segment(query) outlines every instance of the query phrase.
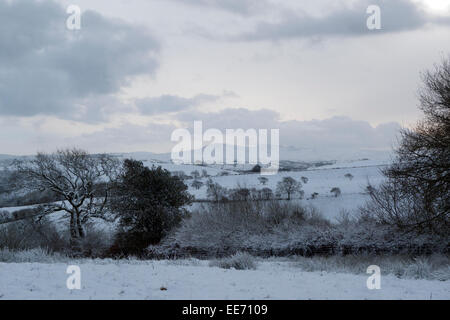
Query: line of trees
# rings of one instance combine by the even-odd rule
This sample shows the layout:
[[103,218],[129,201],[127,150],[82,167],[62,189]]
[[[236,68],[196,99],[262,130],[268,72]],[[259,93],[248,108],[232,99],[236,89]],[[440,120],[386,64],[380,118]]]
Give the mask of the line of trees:
[[[279,182],[278,181],[275,193],[270,188],[266,187],[260,189],[237,186],[236,188],[228,188],[224,187],[210,179],[206,183],[207,190],[206,191],[208,199],[215,202],[224,202],[229,200],[233,201],[262,200],[269,200],[277,198],[281,200],[284,196],[286,200],[290,200],[295,196],[301,199],[304,197],[304,193],[301,182],[298,181],[291,177],[285,177]],[[267,178],[261,177],[265,179],[260,182],[264,185],[268,182]]]

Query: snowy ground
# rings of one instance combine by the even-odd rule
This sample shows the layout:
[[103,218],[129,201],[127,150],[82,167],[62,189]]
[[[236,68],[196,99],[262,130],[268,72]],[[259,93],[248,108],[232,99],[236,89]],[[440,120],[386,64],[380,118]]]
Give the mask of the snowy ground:
[[[366,286],[367,275],[359,275],[319,272],[303,272],[285,262],[265,261],[259,263],[257,270],[226,270],[208,266],[208,262],[195,260],[131,262],[93,261],[86,260],[82,262],[48,264],[30,263],[0,263],[0,299],[450,299],[450,281],[399,279],[391,275],[381,276],[381,289],[369,290]],[[81,270],[81,290],[69,290],[66,286],[68,275],[65,270],[69,264],[78,264]],[[162,286],[168,290],[161,290]]]

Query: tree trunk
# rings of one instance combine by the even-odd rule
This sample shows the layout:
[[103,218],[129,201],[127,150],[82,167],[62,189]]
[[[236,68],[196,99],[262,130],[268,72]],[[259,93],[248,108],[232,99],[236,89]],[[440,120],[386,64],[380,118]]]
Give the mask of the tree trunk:
[[70,245],[72,252],[72,254],[79,254],[81,250],[78,231],[77,228],[77,224],[76,213],[72,212],[71,211],[70,224],[70,234],[71,238],[70,239]]
[[76,239],[78,234],[77,235],[76,223],[74,215],[74,213],[71,213],[70,222],[70,233],[71,239]]
[[81,224],[80,218],[80,214],[78,210],[76,212],[76,223],[79,237],[82,238],[84,238],[85,234],[84,235],[84,231]]

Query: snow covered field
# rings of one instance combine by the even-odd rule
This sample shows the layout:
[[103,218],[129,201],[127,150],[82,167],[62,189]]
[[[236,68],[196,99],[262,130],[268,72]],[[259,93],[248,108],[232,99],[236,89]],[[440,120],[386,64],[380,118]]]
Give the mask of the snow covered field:
[[[164,261],[137,261],[123,262],[86,260],[81,262],[47,264],[35,263],[0,263],[0,299],[450,299],[450,281],[399,279],[392,275],[381,276],[381,289],[369,290],[366,285],[368,276],[338,273],[314,272],[303,272],[286,262],[267,261],[259,262],[257,270],[227,270],[208,266],[208,261],[190,260]],[[65,270],[69,264],[79,265],[81,270],[81,290],[69,290],[66,286],[68,275]]]
[[[350,212],[363,205],[368,198],[365,189],[369,182],[374,185],[379,184],[383,178],[381,171],[389,161],[385,160],[340,161],[333,164],[302,171],[284,171],[272,176],[267,176],[268,182],[263,186],[258,179],[262,175],[254,173],[245,173],[234,171],[232,165],[226,170],[229,175],[221,176],[223,171],[222,166],[204,166],[183,164],[177,165],[170,163],[168,159],[152,159],[147,153],[142,154],[133,154],[134,158],[144,161],[144,165],[151,167],[153,165],[160,166],[172,172],[181,171],[188,175],[197,170],[200,174],[204,170],[211,176],[198,179],[203,182],[203,186],[198,190],[190,186],[194,180],[190,179],[185,181],[189,188],[189,192],[198,200],[207,200],[206,190],[207,192],[206,182],[209,178],[226,188],[233,188],[240,187],[261,189],[267,187],[275,192],[277,183],[285,177],[289,176],[299,181],[304,177],[308,178],[308,183],[302,183],[302,189],[305,194],[303,200],[293,199],[293,201],[299,201],[306,206],[314,206],[327,218],[331,220],[335,219],[343,209]],[[334,187],[340,188],[342,195],[336,198],[329,191]],[[25,205],[24,207],[6,207],[0,209],[10,212],[30,207]],[[319,193],[315,199],[311,199],[311,193]],[[346,174],[351,174],[352,179],[345,177]],[[190,209],[194,209],[198,205],[194,203]]]
[[[365,193],[365,189],[369,182],[374,185],[378,185],[383,179],[381,171],[386,165],[387,161],[360,161],[348,162],[339,162],[333,165],[301,171],[279,172],[277,175],[267,176],[268,182],[263,186],[258,179],[262,176],[259,174],[244,174],[225,176],[214,176],[210,179],[224,187],[229,188],[241,187],[261,189],[267,187],[271,189],[275,192],[277,183],[285,177],[291,177],[300,182],[302,177],[308,178],[308,183],[302,183],[302,189],[305,194],[303,200],[295,199],[291,201],[300,201],[302,205],[315,207],[322,213],[324,217],[332,220],[336,218],[343,209],[350,212],[364,204],[370,197]],[[198,191],[191,186],[192,180],[185,181],[189,187],[189,192],[194,195],[197,199],[206,199],[206,178],[202,178],[201,181],[205,183]],[[339,188],[342,193],[340,197],[335,197],[329,191],[335,187]],[[311,193],[318,193],[317,198],[311,199]],[[351,179],[344,176],[351,173]]]

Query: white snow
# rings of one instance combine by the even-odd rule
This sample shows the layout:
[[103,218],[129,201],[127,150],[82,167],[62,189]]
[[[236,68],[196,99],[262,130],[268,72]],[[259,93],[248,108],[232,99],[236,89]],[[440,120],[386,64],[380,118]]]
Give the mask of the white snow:
[[[176,261],[137,261],[121,262],[94,260],[88,260],[79,262],[49,264],[31,263],[0,263],[0,299],[450,299],[450,281],[399,279],[391,275],[381,275],[381,289],[369,290],[366,285],[368,276],[338,273],[314,272],[303,272],[285,262],[264,261],[259,263],[257,270],[227,270],[209,266],[207,261],[192,260]],[[66,281],[69,276],[66,272],[67,265],[79,265],[81,272],[81,290],[67,290]],[[167,288],[164,292],[161,287]]]

